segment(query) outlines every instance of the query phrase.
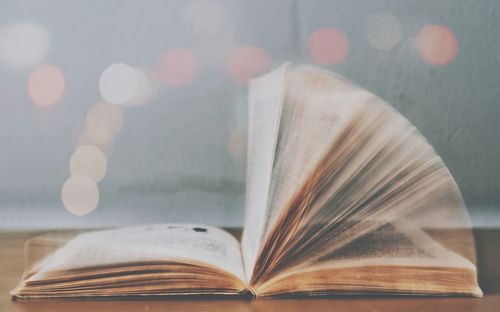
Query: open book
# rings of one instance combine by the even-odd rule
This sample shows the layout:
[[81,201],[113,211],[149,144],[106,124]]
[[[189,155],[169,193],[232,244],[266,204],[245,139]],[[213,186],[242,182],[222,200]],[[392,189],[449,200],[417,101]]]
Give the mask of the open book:
[[249,87],[249,109],[247,187],[244,228],[241,242],[219,228],[193,224],[161,224],[81,233],[27,270],[12,295],[19,298],[203,294],[239,295],[249,292],[257,296],[345,294],[410,294],[483,296],[476,279],[474,243],[461,195],[450,173],[430,145],[407,120],[381,99],[337,75],[314,68],[286,64],[273,72],[252,81]]

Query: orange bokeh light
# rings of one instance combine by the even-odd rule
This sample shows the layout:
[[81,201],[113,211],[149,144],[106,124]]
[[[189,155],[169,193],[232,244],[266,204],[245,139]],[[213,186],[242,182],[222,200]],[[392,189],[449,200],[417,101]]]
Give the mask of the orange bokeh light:
[[48,64],[44,64],[35,68],[30,74],[28,82],[28,93],[34,104],[43,107],[48,107],[57,104],[61,99],[64,93],[65,87],[65,80],[63,72],[55,65]]
[[458,43],[455,34],[447,26],[435,24],[433,25],[426,25],[420,30],[417,36],[417,48],[422,58],[429,63],[433,65],[445,65],[454,60],[458,53]]
[[241,83],[246,83],[248,80],[264,73],[270,69],[271,63],[270,57],[264,49],[253,46],[244,46],[233,50],[230,54],[226,61],[226,69],[228,73],[232,78]]
[[197,58],[191,50],[187,49],[173,49],[164,54],[161,58],[157,70],[157,75],[160,80],[167,85],[177,87],[188,85],[199,75],[199,63]]
[[315,31],[309,36],[308,45],[309,54],[314,61],[323,65],[334,65],[343,62],[347,56],[349,51],[349,44],[345,35],[340,31],[334,28],[323,28]]

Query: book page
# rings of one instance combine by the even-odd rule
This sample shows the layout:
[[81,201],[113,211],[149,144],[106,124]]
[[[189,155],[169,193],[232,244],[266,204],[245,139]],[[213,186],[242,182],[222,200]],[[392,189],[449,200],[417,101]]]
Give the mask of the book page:
[[360,237],[336,251],[323,257],[317,261],[310,263],[304,263],[287,269],[261,285],[255,290],[258,295],[264,296],[293,293],[322,294],[357,293],[371,293],[442,294],[464,294],[482,297],[481,289],[477,286],[476,267],[472,262],[435,241],[432,237],[409,221],[404,219],[399,220],[383,225],[376,230]]
[[452,251],[450,251],[412,223],[403,219],[386,224],[370,233],[358,238],[347,245],[324,257],[320,261],[329,261],[328,265],[335,266],[388,265],[411,266],[429,266],[460,267],[475,270],[474,264],[467,259]]
[[[279,126],[274,163],[272,170],[269,198],[265,212],[264,237],[267,244],[270,233],[275,227],[276,221],[294,195],[302,188],[307,177],[320,159],[328,149],[332,140],[353,113],[364,95],[357,92],[352,92],[352,86],[345,84],[332,84],[328,77],[314,75],[300,67],[289,68],[286,84],[286,91]],[[267,250],[259,249],[259,256],[258,270],[265,269],[263,258],[270,254]],[[293,232],[293,228],[279,229],[283,235]],[[342,105],[342,103],[349,103],[349,105]],[[272,255],[267,260],[271,260]]]
[[283,100],[284,84],[288,66],[285,64],[274,72],[250,82],[249,91],[249,108],[247,174],[245,210],[245,222],[242,240],[242,251],[247,279],[251,276],[253,268],[262,239],[266,217],[266,211],[269,193],[270,182],[275,150],[277,133]]
[[287,90],[284,101],[279,128],[276,150],[272,175],[268,206],[268,216],[265,228],[266,234],[270,231],[279,213],[291,198],[303,185],[307,177],[329,147],[332,140],[359,106],[358,103],[366,99],[366,94],[355,91],[351,85],[342,83],[334,83],[327,77],[317,74],[311,75],[310,71],[300,67],[290,68],[287,83]]
[[243,281],[245,280],[239,244],[232,235],[218,228],[203,225],[189,224],[160,224],[126,228],[122,228],[84,233],[77,236],[60,249],[40,263],[36,269],[37,273],[28,279],[33,280],[43,277],[45,273],[56,271],[91,268],[150,261],[168,261],[184,263],[204,264],[218,268],[231,274]]
[[[380,98],[334,74],[329,75],[320,70],[299,66],[291,69],[288,78],[272,175],[267,212],[265,243],[262,247],[249,286],[263,283],[293,266],[316,261],[342,248],[357,238],[373,231],[385,224],[410,215],[413,221],[419,220],[419,225],[431,226],[430,219],[439,227],[440,222],[447,226],[465,224],[459,221],[465,218],[463,203],[456,199],[449,202],[449,198],[460,199],[459,191],[450,173],[432,147],[410,122]],[[422,219],[424,211],[433,212]]]

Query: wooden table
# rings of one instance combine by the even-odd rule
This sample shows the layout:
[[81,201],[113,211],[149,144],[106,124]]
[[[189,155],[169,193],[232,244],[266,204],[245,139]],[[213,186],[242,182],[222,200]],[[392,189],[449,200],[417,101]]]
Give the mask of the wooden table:
[[144,300],[106,300],[96,301],[58,300],[30,301],[20,302],[12,301],[8,293],[16,284],[23,271],[23,265],[24,242],[30,238],[40,233],[31,232],[7,233],[0,233],[0,311],[4,312],[17,311],[36,311],[41,312],[118,311],[123,312],[134,311],[219,311],[225,312],[240,311],[284,311],[288,312],[301,311],[311,312],[320,311],[408,311],[500,311],[500,229],[480,229],[475,231],[478,259],[480,284],[485,294],[485,298],[446,298],[376,297],[339,297],[315,299],[302,298],[270,300],[229,299],[187,298]]

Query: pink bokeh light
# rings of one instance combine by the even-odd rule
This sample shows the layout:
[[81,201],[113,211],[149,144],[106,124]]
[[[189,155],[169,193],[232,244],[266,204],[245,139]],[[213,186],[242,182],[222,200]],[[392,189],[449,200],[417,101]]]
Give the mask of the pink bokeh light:
[[162,82],[169,86],[180,87],[190,84],[199,74],[199,63],[197,58],[191,49],[172,49],[161,56],[157,69],[157,76]]
[[238,82],[245,83],[249,80],[266,72],[271,68],[271,60],[269,55],[264,49],[253,46],[243,46],[235,49],[231,52],[226,61],[226,70],[230,77],[231,77]]
[[324,65],[334,65],[343,62],[347,56],[349,51],[349,43],[345,35],[340,30],[333,28],[322,28],[315,31],[309,36],[308,45],[308,50],[311,57],[317,63]]
[[417,36],[417,48],[421,57],[427,62],[433,65],[444,65],[448,64],[454,60],[458,53],[458,43],[455,35],[453,31],[444,25],[433,24],[422,27]]

